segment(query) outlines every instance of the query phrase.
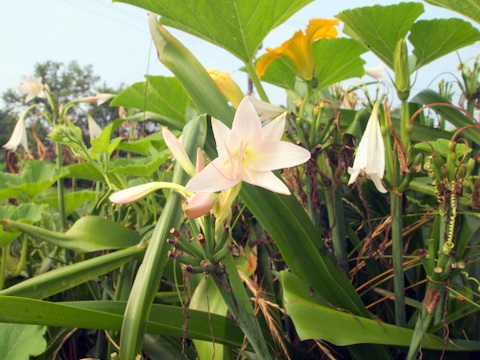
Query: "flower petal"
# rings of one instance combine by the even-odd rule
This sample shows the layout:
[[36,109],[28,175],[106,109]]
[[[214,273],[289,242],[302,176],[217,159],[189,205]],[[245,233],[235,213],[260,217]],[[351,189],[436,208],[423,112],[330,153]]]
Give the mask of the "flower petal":
[[296,166],[306,162],[310,159],[311,153],[307,149],[291,143],[280,141],[265,141],[259,144],[254,144],[251,157],[249,160],[249,165],[251,164],[254,169],[260,171],[268,171],[286,168]]
[[16,150],[21,144],[26,151],[28,151],[28,143],[27,134],[24,122],[24,118],[22,116],[17,122],[15,126],[11,136],[7,143],[3,145],[3,148],[10,150]]
[[[256,71],[259,77],[261,77],[265,75],[266,70],[271,63],[272,62],[276,59],[284,56],[284,55],[277,53],[273,52],[269,52],[267,53],[262,55],[259,59],[256,65]],[[267,49],[268,52],[272,49]]]
[[278,116],[285,112],[285,109],[281,107],[273,105],[267,102],[262,101],[257,99],[252,95],[246,95],[252,103],[261,121],[273,118]]
[[379,191],[382,193],[386,193],[388,192],[386,188],[383,185],[381,181],[381,178],[377,175],[379,174],[371,173],[367,176],[367,177],[371,179],[376,187],[378,191]]
[[263,127],[262,132],[262,139],[279,140],[280,141],[285,129],[286,113],[285,111],[284,113],[280,115],[273,120],[265,126]]
[[286,195],[290,195],[291,194],[289,190],[285,184],[277,177],[276,177],[274,173],[270,171],[254,171],[244,170],[243,175],[244,175],[243,180],[253,185],[262,187],[268,190],[278,193]]
[[347,185],[351,185],[352,184],[356,181],[362,170],[361,168],[356,168],[348,167],[347,172],[351,175],[349,180],[347,184]]
[[237,108],[232,125],[232,129],[231,132],[237,136],[242,143],[255,142],[260,141],[262,128],[259,118],[255,109],[250,100],[246,96]]
[[212,125],[212,129],[216,143],[217,151],[219,157],[227,154],[228,152],[225,145],[230,142],[230,137],[231,131],[225,124],[218,120],[212,117],[211,121]]
[[232,178],[232,168],[228,156],[223,156],[217,158],[198,174],[196,175],[186,184],[185,189],[186,192],[200,192],[211,193],[224,190],[234,186],[240,182],[242,178]]
[[182,144],[166,127],[162,127],[162,132],[165,142],[167,146],[170,150],[175,158],[180,164],[186,173],[187,173],[191,176],[195,176],[195,169]]

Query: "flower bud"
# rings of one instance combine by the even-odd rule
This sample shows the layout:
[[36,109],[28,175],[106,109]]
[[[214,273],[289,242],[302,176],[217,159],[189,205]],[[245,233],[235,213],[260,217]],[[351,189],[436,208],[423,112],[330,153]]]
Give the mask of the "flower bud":
[[234,81],[229,73],[223,72],[216,70],[206,70],[211,77],[219,89],[228,101],[230,101],[236,109],[240,103],[243,99],[244,95],[238,84]]
[[210,212],[213,208],[215,204],[216,200],[216,195],[213,193],[196,193],[192,196],[184,203],[183,208],[186,216],[190,218],[197,218],[201,216],[205,215]]
[[411,85],[410,84],[410,73],[408,61],[408,53],[406,41],[403,37],[397,44],[394,53],[394,63],[395,81],[395,85],[397,90],[397,94],[400,100],[404,101],[408,99],[409,94]]

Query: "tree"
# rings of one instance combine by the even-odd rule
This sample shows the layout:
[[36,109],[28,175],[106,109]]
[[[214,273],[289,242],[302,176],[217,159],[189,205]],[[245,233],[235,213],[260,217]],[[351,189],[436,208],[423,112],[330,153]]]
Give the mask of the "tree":
[[[96,86],[101,77],[94,74],[93,67],[89,65],[82,67],[75,61],[66,64],[49,60],[43,63],[36,63],[33,73],[35,77],[42,77],[42,84],[47,84],[53,98],[59,104],[94,95],[98,92],[120,93],[123,85],[116,89],[109,87],[105,83],[101,86]],[[6,138],[0,138],[3,145],[7,140],[13,129],[12,118],[17,119],[26,108],[25,95],[19,93],[12,88],[3,93],[2,97],[5,104],[0,121],[1,134],[5,134]],[[95,104],[79,104],[79,108],[72,109],[69,113],[72,122],[85,129],[87,124],[85,112],[89,112],[97,121],[102,128],[118,117],[118,109],[109,107],[107,102],[99,106]],[[33,112],[25,119],[28,127],[35,121],[35,129],[40,139],[46,139],[50,126],[41,116],[35,117]],[[49,115],[50,109],[46,99],[36,97],[27,104],[38,103],[39,107],[35,110],[36,114],[45,113]]]

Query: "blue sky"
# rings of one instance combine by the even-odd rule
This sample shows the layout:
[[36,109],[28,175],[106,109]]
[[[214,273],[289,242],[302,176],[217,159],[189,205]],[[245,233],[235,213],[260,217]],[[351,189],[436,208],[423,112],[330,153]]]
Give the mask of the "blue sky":
[[[157,60],[155,51],[152,47],[147,25],[147,11],[122,3],[112,3],[108,0],[0,0],[0,10],[3,16],[0,25],[0,53],[2,57],[0,63],[0,93],[19,85],[21,77],[32,73],[35,63],[50,60],[66,63],[76,59],[82,66],[92,64],[95,72],[109,85],[116,86],[122,83],[129,85],[143,80],[143,75],[170,75],[169,71]],[[373,1],[365,0],[315,0],[270,34],[264,42],[265,47],[277,47],[297,30],[305,28],[309,19],[315,17],[328,18],[345,9],[376,4],[385,5],[397,3],[400,1],[384,0]],[[246,88],[246,77],[240,70],[242,63],[224,50],[187,34],[171,29],[172,33],[189,48],[205,67],[230,72],[244,90]],[[436,61],[427,67],[418,75],[414,90],[418,91],[428,86],[432,81],[434,89],[438,81],[434,79],[436,75],[446,72],[455,72],[459,60],[455,53]],[[425,8],[424,19],[461,16],[446,10],[423,3]],[[463,60],[473,58],[480,50],[480,42],[459,52]],[[284,101],[283,91],[270,86],[267,91],[280,102]],[[374,55],[365,56],[368,66],[374,66],[379,63]],[[446,76],[451,80],[453,76]]]

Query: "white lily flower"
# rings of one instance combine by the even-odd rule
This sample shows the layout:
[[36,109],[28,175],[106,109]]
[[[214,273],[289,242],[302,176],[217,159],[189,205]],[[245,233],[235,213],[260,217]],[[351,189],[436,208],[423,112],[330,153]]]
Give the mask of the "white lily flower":
[[11,136],[7,143],[2,146],[8,150],[12,150],[16,151],[21,144],[27,152],[28,150],[28,143],[27,134],[24,121],[23,115],[17,122],[15,126]]
[[381,63],[375,67],[371,67],[365,68],[365,73],[375,79],[378,80],[386,78],[385,72],[386,66],[383,62]]
[[212,127],[218,153],[218,157],[214,160],[188,182],[185,188],[186,192],[216,192],[231,188],[243,181],[279,193],[288,195],[290,192],[284,183],[274,175],[272,171],[305,163],[311,156],[309,151],[294,144],[280,140],[284,131],[286,114],[283,113],[263,128],[254,107],[248,98],[244,98],[237,109],[231,129],[218,120],[212,118]]
[[143,184],[135,186],[118,191],[114,193],[109,196],[109,200],[114,203],[121,204],[129,204],[140,200],[151,193],[157,190],[166,188],[184,192],[183,191],[183,186],[177,184],[165,182],[151,182],[149,183]]
[[22,78],[22,84],[17,87],[16,91],[20,93],[26,94],[25,102],[28,102],[35,97],[45,98],[46,94],[44,90],[44,86],[42,84],[42,77],[36,78],[32,75]]
[[378,100],[374,106],[366,128],[358,147],[353,166],[348,168],[348,172],[351,176],[347,185],[354,183],[359,176],[363,176],[373,181],[378,191],[385,193],[387,192],[381,181],[383,178],[385,170],[385,149],[378,118],[378,112],[380,103]]
[[248,99],[250,100],[256,111],[261,121],[274,118],[284,113],[285,109],[281,107],[273,105],[267,102],[262,101],[257,99],[252,95],[247,95]]

